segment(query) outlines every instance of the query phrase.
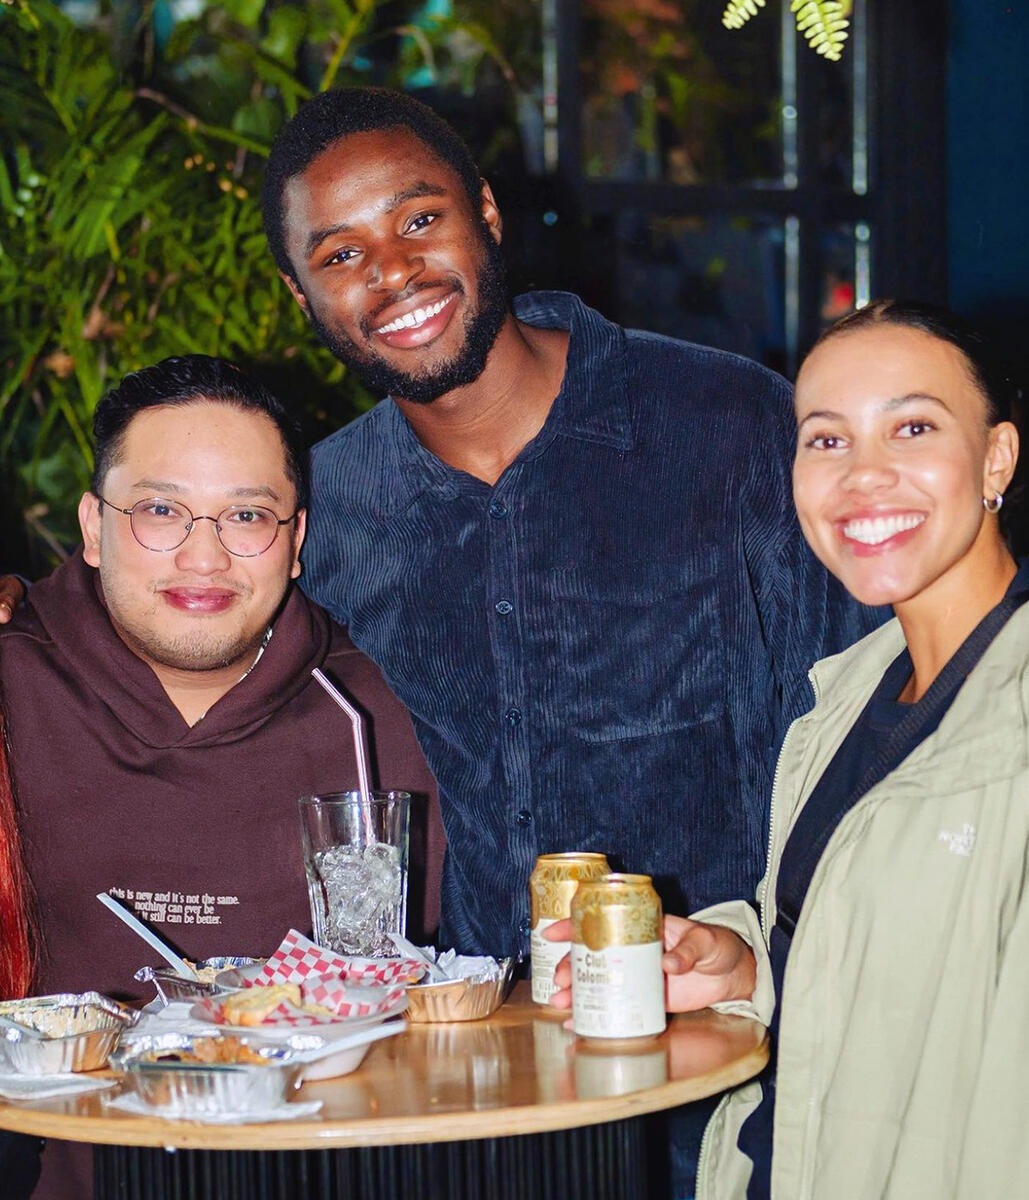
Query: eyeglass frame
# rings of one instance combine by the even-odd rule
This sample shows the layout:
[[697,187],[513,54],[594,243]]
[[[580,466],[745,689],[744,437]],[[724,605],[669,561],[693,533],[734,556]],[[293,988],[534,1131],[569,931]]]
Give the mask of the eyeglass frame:
[[[269,551],[275,543],[278,535],[278,527],[265,549],[252,554],[241,554],[228,548],[222,540],[219,520],[227,512],[233,509],[260,509],[271,514],[275,519],[276,526],[280,527],[296,520],[301,510],[297,510],[289,517],[279,520],[273,510],[261,505],[228,505],[215,516],[203,515],[195,516],[185,503],[160,496],[143,497],[130,508],[122,508],[107,500],[98,492],[93,492],[101,504],[129,517],[130,521],[130,531],[135,541],[143,548],[153,553],[167,553],[178,549],[187,541],[198,520],[209,520],[214,524],[216,536],[221,547],[228,553],[234,557],[246,558],[259,557]],[[163,550],[148,546],[139,539],[132,523],[132,516],[138,506],[155,500],[161,500],[181,508],[189,515],[185,533],[178,543]]]

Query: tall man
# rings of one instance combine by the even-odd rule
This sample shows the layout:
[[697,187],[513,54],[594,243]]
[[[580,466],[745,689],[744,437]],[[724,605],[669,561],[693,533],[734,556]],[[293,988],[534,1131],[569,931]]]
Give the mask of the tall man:
[[739,357],[615,326],[568,294],[536,293],[507,306],[499,248],[502,221],[494,198],[456,133],[424,106],[398,94],[358,88],[321,94],[279,132],[263,188],[266,230],[283,278],[328,348],[389,399],[314,449],[311,520],[302,586],[343,622],[407,705],[440,788],[448,848],[443,887],[443,940],[466,950],[510,954],[528,943],[527,879],[538,852],[600,849],[624,869],[651,873],[667,904],[680,912],[752,891],[763,864],[773,760],[785,723],[810,703],[805,671],[815,659],[852,641],[867,626],[810,556],[800,537],[790,502],[789,465],[795,435],[788,387],[781,378]]

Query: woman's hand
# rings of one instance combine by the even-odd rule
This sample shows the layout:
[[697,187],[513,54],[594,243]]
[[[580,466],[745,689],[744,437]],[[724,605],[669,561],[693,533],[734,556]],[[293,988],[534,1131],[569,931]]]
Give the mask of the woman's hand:
[[666,976],[666,1003],[668,1012],[682,1012],[698,1010],[723,1001],[746,999],[753,995],[756,984],[756,962],[752,949],[734,932],[724,927],[695,922],[687,918],[670,915],[664,918],[663,938],[665,949],[661,964]]
[[[750,998],[756,985],[756,961],[750,947],[734,932],[723,927],[695,922],[683,917],[669,915],[664,918],[663,937],[665,951],[662,962],[666,986],[666,1011],[681,1012],[698,1010],[722,1001]],[[571,956],[566,956],[555,970],[555,983],[559,989],[548,1002],[556,1008],[571,1008]],[[542,936],[553,941],[567,941],[572,937],[571,921],[560,921],[549,927]]]

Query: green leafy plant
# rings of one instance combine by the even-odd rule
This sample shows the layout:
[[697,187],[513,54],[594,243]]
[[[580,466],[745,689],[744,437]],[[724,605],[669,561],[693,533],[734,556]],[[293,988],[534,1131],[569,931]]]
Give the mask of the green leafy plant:
[[[301,313],[278,278],[264,240],[258,196],[263,161],[278,125],[315,89],[376,73],[385,81],[398,54],[396,26],[382,18],[386,0],[316,0],[297,7],[271,0],[239,0],[207,6],[161,41],[154,8],[110,5],[98,20],[79,27],[51,0],[19,0],[0,9],[0,89],[6,99],[0,146],[0,468],[5,524],[19,518],[31,551],[29,569],[41,570],[77,541],[74,508],[92,470],[89,430],[96,401],[121,375],[169,355],[192,352],[223,355],[259,369],[301,411],[313,437],[335,428],[372,402],[355,379],[315,343]],[[402,7],[390,0],[390,18]]]
[[[797,28],[805,37],[812,49],[829,60],[836,61],[840,59],[847,35],[848,17],[852,8],[852,0],[791,0],[790,10],[796,15]],[[738,29],[765,4],[767,0],[729,0],[722,17],[723,24],[729,29]]]

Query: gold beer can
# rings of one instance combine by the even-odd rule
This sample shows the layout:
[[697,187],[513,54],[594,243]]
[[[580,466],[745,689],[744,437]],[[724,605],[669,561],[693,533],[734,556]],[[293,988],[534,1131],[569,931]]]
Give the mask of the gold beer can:
[[570,950],[570,942],[550,942],[543,937],[543,931],[557,921],[569,917],[572,898],[581,881],[599,878],[610,872],[605,854],[598,853],[566,852],[540,855],[529,880],[531,927],[530,948],[531,952],[532,998],[536,1003],[547,1004],[555,989],[553,978],[557,964]]
[[664,976],[661,967],[663,952],[661,904],[648,875],[610,874],[603,878],[581,883],[570,906],[573,926],[572,965],[573,1030],[583,1037],[622,1038],[656,1035],[666,1028]]

